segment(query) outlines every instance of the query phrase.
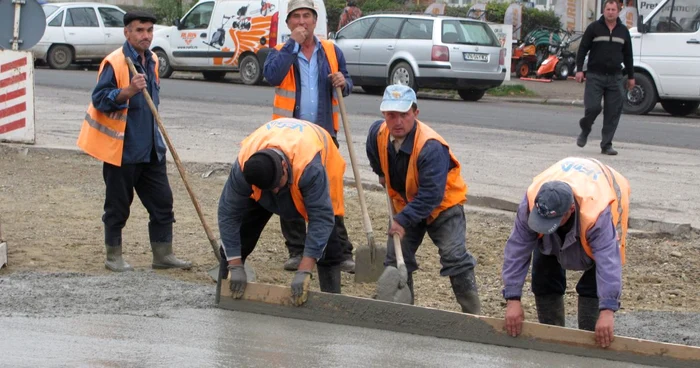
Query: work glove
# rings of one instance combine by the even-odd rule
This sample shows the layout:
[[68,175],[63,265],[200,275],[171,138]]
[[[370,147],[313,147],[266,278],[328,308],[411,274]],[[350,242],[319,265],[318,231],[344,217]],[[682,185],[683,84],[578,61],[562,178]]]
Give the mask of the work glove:
[[407,282],[408,276],[407,268],[405,264],[400,264],[397,268],[399,272],[399,288],[402,289],[407,286]]
[[238,265],[228,265],[228,269],[230,273],[230,289],[232,293],[232,297],[236,299],[240,299],[242,297],[246,287],[247,282],[247,278],[243,263]]
[[300,306],[306,302],[308,297],[308,291],[310,283],[312,273],[310,271],[306,271],[299,270],[295,274],[294,278],[291,284],[292,296],[292,303],[296,306]]

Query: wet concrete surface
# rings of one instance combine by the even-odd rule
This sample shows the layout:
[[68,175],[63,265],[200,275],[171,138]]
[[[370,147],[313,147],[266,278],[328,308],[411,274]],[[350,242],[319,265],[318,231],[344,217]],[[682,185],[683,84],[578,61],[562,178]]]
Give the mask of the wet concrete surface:
[[[329,367],[381,366],[386,367],[591,367],[634,367],[638,365],[567,355],[479,344],[371,329],[282,318],[224,310],[214,308],[214,286],[177,281],[150,271],[139,271],[122,274],[94,275],[67,273],[34,273],[22,272],[0,275],[0,366],[18,367],[85,366],[155,367],[160,366]],[[664,319],[664,329],[651,322],[660,320],[654,315],[623,314],[617,317],[619,334],[691,345],[698,343],[697,314],[669,316]],[[635,319],[649,322],[640,325]],[[666,335],[661,331],[676,331]]]
[[168,366],[195,367],[431,367],[605,367],[613,368],[633,367],[637,365],[566,355],[469,343],[368,329],[288,319],[232,311],[183,309],[152,317],[121,315],[86,315],[53,318],[7,317],[0,318],[0,353],[0,365],[13,367],[86,366],[109,366],[152,367]]

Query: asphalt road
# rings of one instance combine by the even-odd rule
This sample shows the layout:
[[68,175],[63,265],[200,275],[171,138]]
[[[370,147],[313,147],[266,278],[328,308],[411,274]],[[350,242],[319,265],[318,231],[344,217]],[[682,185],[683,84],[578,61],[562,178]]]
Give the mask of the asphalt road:
[[[431,99],[419,99],[419,108],[422,114],[430,117],[431,122],[495,129],[575,137],[579,133],[578,122],[583,112],[581,107],[570,107],[532,104],[504,103],[492,100],[474,103],[468,102]],[[619,142],[636,143],[679,148],[700,149],[700,117],[674,118],[664,114],[643,116],[623,115],[615,139]],[[230,77],[226,82],[215,83],[189,79],[162,79],[161,99],[183,99],[191,101],[202,101],[225,104],[238,104],[260,106],[271,106],[274,91],[268,86],[249,86],[233,83]],[[35,85],[40,86],[47,86],[76,89],[88,91],[95,87],[96,71],[73,70],[63,71],[44,69],[37,69],[35,73]],[[348,111],[353,114],[379,116],[378,111],[380,96],[357,93],[345,100]],[[598,131],[602,126],[602,113],[593,129]]]

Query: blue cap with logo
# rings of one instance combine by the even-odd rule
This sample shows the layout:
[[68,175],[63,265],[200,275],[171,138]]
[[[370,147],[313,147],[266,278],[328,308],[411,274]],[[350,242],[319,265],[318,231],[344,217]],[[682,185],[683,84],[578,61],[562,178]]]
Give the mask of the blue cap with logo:
[[528,220],[528,226],[534,231],[541,234],[551,234],[555,232],[560,225],[562,219],[569,210],[574,202],[574,196],[571,187],[566,183],[559,181],[551,181],[543,184],[540,189],[535,199],[534,207],[530,213]]
[[385,90],[380,108],[380,111],[384,112],[388,111],[407,112],[415,102],[417,104],[417,98],[414,90],[408,86],[397,84],[393,85],[389,85]]

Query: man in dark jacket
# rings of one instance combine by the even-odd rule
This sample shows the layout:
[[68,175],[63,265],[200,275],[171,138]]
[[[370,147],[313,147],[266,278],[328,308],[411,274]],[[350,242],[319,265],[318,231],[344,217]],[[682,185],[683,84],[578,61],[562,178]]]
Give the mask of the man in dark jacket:
[[[606,0],[604,4],[604,13],[602,17],[588,26],[582,38],[577,55],[577,66],[576,81],[582,83],[584,79],[583,66],[584,58],[589,52],[584,99],[585,112],[583,117],[580,121],[581,132],[577,140],[577,144],[580,148],[585,146],[593,124],[598,115],[603,111],[604,116],[602,132],[601,153],[609,155],[616,155],[617,151],[612,147],[612,142],[622,111],[623,100],[625,95],[621,65],[623,62],[628,77],[627,82],[627,89],[634,89],[635,82],[634,78],[632,45],[629,31],[618,17],[620,9],[620,5],[617,0]],[[604,99],[604,107],[601,107],[601,99]]]

